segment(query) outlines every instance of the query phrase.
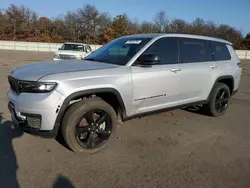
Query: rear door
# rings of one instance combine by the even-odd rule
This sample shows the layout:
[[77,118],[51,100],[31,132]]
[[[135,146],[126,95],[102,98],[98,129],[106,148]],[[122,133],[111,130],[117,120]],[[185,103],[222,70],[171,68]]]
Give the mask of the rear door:
[[234,50],[232,46],[228,44],[223,43],[214,41],[212,41],[210,42],[214,58],[217,63],[218,71],[218,77],[221,76],[233,76],[234,78],[234,88],[232,89],[235,89],[239,87],[241,75],[241,71],[242,71],[239,64],[240,62],[240,60]]
[[211,89],[214,83],[214,80],[217,74],[217,63],[213,59],[210,45],[208,40],[204,40],[191,38],[180,38],[179,42],[180,56],[180,62],[181,62],[180,66],[181,71],[179,75],[180,79],[179,85],[181,94],[180,99],[180,104],[185,104],[200,101],[206,100]]

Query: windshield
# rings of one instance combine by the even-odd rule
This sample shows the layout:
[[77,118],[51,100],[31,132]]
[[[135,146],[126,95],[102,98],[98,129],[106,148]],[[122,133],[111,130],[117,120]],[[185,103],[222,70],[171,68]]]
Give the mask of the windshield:
[[150,38],[132,38],[127,37],[129,38],[120,38],[113,41],[105,45],[88,56],[85,60],[87,60],[98,61],[113,64],[122,65],[126,65],[129,60],[147,43],[152,39]]
[[83,45],[73,44],[64,44],[61,48],[61,50],[65,50],[78,51],[84,51],[84,46]]

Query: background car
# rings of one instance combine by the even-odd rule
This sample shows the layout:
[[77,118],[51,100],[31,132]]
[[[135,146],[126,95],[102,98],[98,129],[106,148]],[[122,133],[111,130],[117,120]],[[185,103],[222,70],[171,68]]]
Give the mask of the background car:
[[81,43],[64,43],[62,47],[57,50],[59,51],[56,51],[54,56],[54,60],[63,60],[76,59],[80,60],[84,59],[84,57],[88,56],[92,51],[90,45]]

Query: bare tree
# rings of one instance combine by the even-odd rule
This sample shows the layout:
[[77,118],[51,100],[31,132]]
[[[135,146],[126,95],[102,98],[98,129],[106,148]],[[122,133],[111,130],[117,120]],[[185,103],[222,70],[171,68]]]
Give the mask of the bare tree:
[[78,9],[78,19],[80,24],[81,30],[81,40],[82,40],[87,43],[94,42],[96,42],[97,37],[96,36],[97,27],[99,12],[96,8],[95,6],[87,4],[88,5],[83,6],[82,8]]
[[98,30],[101,31],[105,30],[105,29],[109,28],[112,23],[112,18],[109,13],[101,13],[100,15],[99,13],[98,20]]
[[168,24],[168,20],[166,14],[166,12],[165,11],[161,11],[159,12],[155,15],[153,19],[158,29],[158,32],[164,32],[166,29]]
[[79,22],[78,15],[76,13],[72,12],[67,12],[67,13],[64,18],[64,22],[66,27],[68,31],[68,35],[66,35],[66,40],[68,40],[75,41],[75,42],[79,40],[80,36],[81,23]]
[[172,32],[176,32],[181,33],[179,32],[184,32],[188,31],[186,29],[188,24],[183,20],[179,19],[174,19],[174,21],[173,19],[169,25],[169,27],[167,31]]
[[158,32],[158,28],[154,23],[147,21],[143,21],[140,25],[140,27],[139,32],[142,33],[153,33]]

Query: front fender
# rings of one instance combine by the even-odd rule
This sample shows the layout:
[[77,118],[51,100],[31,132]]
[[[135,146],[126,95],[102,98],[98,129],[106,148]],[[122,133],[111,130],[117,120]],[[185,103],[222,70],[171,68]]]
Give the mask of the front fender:
[[81,97],[90,95],[94,94],[103,93],[112,93],[117,97],[123,116],[126,116],[126,108],[124,104],[124,102],[121,96],[121,95],[116,89],[112,88],[100,88],[96,89],[91,89],[82,91],[78,91],[71,94],[67,97],[65,99],[59,111],[56,119],[55,126],[59,126],[60,125],[64,115],[67,109],[67,108],[72,100],[77,99]]

